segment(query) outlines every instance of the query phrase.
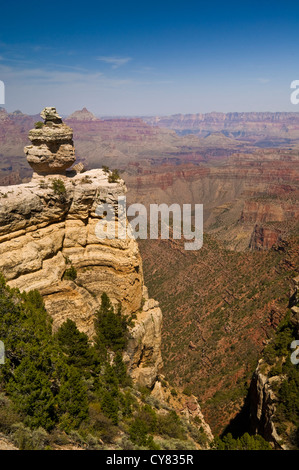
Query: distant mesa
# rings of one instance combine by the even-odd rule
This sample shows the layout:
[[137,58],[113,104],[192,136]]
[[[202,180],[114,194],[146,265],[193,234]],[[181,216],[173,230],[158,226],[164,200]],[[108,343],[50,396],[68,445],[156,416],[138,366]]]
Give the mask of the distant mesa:
[[20,110],[16,110],[11,113],[13,116],[27,116]]
[[73,132],[71,128],[62,122],[61,118],[54,107],[47,107],[39,114],[45,122],[37,122],[35,128],[29,131],[28,136],[33,145],[26,146],[24,149],[28,162],[36,174],[40,175],[65,174],[66,170],[73,165],[76,160],[75,154],[75,150],[73,142]]
[[88,111],[85,107],[81,110],[76,111],[69,116],[68,116],[67,120],[86,121],[99,121],[99,120],[94,114],[89,111]]

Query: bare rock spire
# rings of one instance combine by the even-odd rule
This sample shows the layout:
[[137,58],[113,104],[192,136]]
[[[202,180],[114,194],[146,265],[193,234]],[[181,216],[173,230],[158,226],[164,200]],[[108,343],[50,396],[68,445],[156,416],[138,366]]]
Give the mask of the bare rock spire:
[[26,146],[24,149],[28,162],[33,169],[35,173],[45,176],[47,175],[64,174],[69,167],[76,161],[74,144],[73,143],[73,133],[72,129],[63,123],[61,118],[54,107],[46,107],[40,114],[45,123],[37,123],[35,129],[31,129],[28,136],[33,145]]

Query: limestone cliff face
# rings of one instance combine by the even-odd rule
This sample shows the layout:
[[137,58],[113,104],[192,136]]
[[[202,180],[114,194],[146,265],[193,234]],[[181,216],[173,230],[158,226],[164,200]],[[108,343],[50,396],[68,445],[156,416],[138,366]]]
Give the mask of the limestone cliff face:
[[[54,122],[54,127],[46,126],[41,129],[43,144],[34,137],[33,145],[25,149],[30,164],[34,155],[34,174],[31,183],[7,187],[0,187],[0,270],[11,286],[27,291],[38,288],[44,299],[47,310],[52,317],[54,330],[68,318],[75,321],[79,329],[92,337],[93,333],[94,314],[100,305],[102,292],[106,292],[115,305],[121,302],[123,314],[136,314],[135,325],[130,334],[129,345],[124,357],[130,373],[136,382],[150,387],[154,384],[162,364],[161,353],[161,332],[162,314],[157,302],[148,298],[143,282],[142,263],[136,240],[130,239],[100,239],[96,234],[96,226],[104,216],[97,215],[97,207],[107,202],[116,208],[118,198],[126,193],[125,183],[121,179],[115,183],[109,183],[107,174],[101,170],[92,170],[81,173],[65,172],[71,161],[67,158],[72,153],[67,145],[55,140],[64,125]],[[43,155],[45,133],[52,144]],[[70,281],[68,274],[71,267],[77,276]],[[118,215],[116,211],[115,223],[118,227]],[[61,152],[55,157],[53,150]],[[46,124],[49,115],[44,115]],[[34,129],[29,136],[36,134]]]
[[154,385],[157,376],[157,372],[162,368],[161,347],[161,335],[162,313],[157,301],[148,298],[147,290],[145,287],[143,291],[145,302],[142,311],[139,312],[135,325],[132,330],[124,360],[127,364],[129,368],[129,372],[133,379],[141,385],[146,386],[149,384]]
[[[250,419],[252,432],[261,434],[264,438],[273,443],[275,449],[289,450],[293,448],[293,443],[290,437],[294,429],[290,422],[286,423],[286,430],[283,436],[278,433],[277,423],[282,424],[281,419],[277,419],[277,407],[278,401],[277,390],[280,384],[288,378],[284,375],[271,375],[269,365],[261,358],[253,375],[249,393],[250,401]],[[294,280],[295,288],[290,298],[289,305],[291,310],[290,321],[295,328],[296,336],[299,337],[299,314],[298,299],[299,275]]]
[[250,390],[251,414],[251,425],[253,433],[259,433],[267,440],[274,444],[275,448],[287,450],[288,448],[283,442],[277,431],[275,424],[275,415],[277,398],[272,388],[274,384],[281,381],[281,376],[268,377],[267,374],[262,372],[262,370],[264,363],[261,358],[252,379]]
[[256,224],[251,235],[249,245],[249,249],[258,251],[271,249],[275,244],[279,242],[280,238],[280,234],[278,230],[269,226],[263,226],[259,224]]

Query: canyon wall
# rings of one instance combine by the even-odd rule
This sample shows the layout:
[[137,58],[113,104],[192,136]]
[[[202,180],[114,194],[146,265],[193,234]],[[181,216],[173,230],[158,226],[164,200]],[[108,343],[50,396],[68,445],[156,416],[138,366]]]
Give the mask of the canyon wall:
[[212,132],[223,132],[241,140],[258,141],[262,144],[268,144],[270,139],[274,142],[277,141],[289,141],[292,139],[298,140],[299,136],[299,114],[295,112],[239,112],[231,113],[211,112],[213,113],[179,114],[167,116],[145,117],[144,119],[149,125],[173,129],[179,132],[191,132],[200,136],[204,136],[208,135]]
[[[294,449],[294,434],[296,434],[296,427],[281,414],[279,414],[277,409],[279,404],[279,391],[280,387],[284,382],[289,380],[288,375],[277,369],[273,372],[269,363],[263,356],[259,361],[251,382],[249,393],[250,403],[250,419],[251,429],[253,433],[259,433],[267,440],[273,443],[275,449],[288,450]],[[299,337],[299,299],[298,295],[299,279],[299,275],[293,280],[295,285],[289,301],[290,315],[290,323],[294,329],[294,334],[297,340]],[[274,366],[285,362],[287,358],[285,356],[281,358],[277,357],[273,360]],[[292,350],[289,344],[289,354],[291,355]],[[295,363],[290,367],[297,367]],[[273,338],[269,343],[273,342]]]

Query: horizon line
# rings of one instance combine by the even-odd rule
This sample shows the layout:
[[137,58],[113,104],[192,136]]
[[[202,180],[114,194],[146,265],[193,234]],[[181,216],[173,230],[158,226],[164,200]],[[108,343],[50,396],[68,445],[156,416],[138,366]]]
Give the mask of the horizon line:
[[[68,118],[72,114],[79,112],[85,109],[96,117],[101,118],[125,118],[162,117],[182,115],[184,116],[195,115],[223,114],[299,114],[299,110],[297,111],[266,111],[268,110],[260,111],[216,111],[216,110],[204,112],[188,112],[186,113],[182,112],[158,114],[106,114],[96,114],[85,107],[81,109],[76,109],[68,114],[60,113],[63,118]],[[8,111],[4,106],[0,106],[0,111],[3,110],[8,114],[12,114],[18,112],[28,116],[35,116],[41,114],[38,112],[33,114],[24,112],[19,109],[15,109],[14,111]]]

